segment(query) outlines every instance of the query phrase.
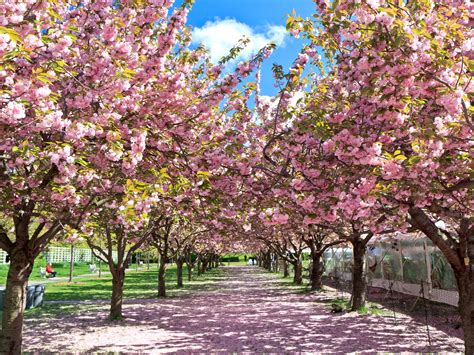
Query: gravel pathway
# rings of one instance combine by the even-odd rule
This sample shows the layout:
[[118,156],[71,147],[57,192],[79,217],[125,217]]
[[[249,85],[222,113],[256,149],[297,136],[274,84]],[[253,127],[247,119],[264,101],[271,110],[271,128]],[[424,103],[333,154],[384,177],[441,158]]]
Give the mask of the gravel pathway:
[[321,295],[298,293],[293,289],[281,287],[275,275],[267,273],[256,267],[231,267],[222,267],[222,273],[203,288],[185,295],[165,299],[127,300],[124,306],[125,319],[117,323],[107,322],[107,307],[78,314],[63,315],[58,318],[45,320],[29,319],[26,323],[24,337],[24,351],[61,352],[135,352],[152,353],[175,352],[266,352],[278,353],[309,352],[337,353],[358,352],[369,353],[382,352],[462,352],[462,341],[434,328],[430,328],[432,345],[428,345],[426,327],[407,316],[394,321],[391,317],[364,315],[349,313],[331,314],[329,305],[319,302],[328,297],[327,293]]

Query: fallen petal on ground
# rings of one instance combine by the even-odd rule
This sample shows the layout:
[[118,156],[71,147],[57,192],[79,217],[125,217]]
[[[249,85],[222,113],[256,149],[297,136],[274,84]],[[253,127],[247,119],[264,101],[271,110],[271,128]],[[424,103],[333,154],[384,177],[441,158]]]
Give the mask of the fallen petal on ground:
[[117,323],[107,321],[107,306],[79,314],[70,314],[47,320],[29,319],[26,323],[24,337],[24,351],[77,352],[101,352],[110,351],[159,353],[199,351],[204,352],[325,352],[337,353],[358,352],[461,352],[463,348],[462,340],[448,335],[440,330],[430,327],[431,347],[428,342],[426,326],[406,316],[397,318],[351,313],[337,314],[330,313],[330,306],[316,301],[328,296],[297,293],[291,289],[282,287],[275,276],[255,267],[222,267],[222,274],[204,289],[187,295],[164,299],[127,300],[124,305],[125,320]]

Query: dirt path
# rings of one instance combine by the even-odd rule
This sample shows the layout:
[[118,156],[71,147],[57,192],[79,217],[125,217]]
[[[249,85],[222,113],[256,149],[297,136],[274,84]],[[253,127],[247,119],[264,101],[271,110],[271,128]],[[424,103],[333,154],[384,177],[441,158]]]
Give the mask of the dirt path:
[[124,307],[125,320],[117,324],[106,322],[107,309],[84,312],[79,315],[70,315],[46,321],[28,320],[25,328],[24,351],[80,352],[100,352],[111,351],[156,353],[171,352],[328,352],[334,353],[387,351],[394,352],[412,351],[417,352],[462,351],[461,339],[450,337],[437,329],[431,328],[432,346],[428,347],[426,327],[408,318],[394,320],[389,317],[350,314],[331,314],[329,305],[315,302],[325,296],[297,293],[278,284],[276,277],[255,267],[224,267],[221,275],[202,289],[188,295],[158,300],[128,300]]

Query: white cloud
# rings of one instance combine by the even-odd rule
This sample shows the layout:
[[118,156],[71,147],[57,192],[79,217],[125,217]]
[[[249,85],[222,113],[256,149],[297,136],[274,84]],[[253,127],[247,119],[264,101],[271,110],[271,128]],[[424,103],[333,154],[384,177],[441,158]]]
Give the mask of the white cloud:
[[234,19],[216,19],[218,20],[206,22],[203,27],[197,27],[193,29],[193,36],[192,43],[197,44],[202,43],[210,52],[211,59],[214,63],[228,54],[230,49],[235,46],[242,37],[248,37],[251,41],[244,50],[240,52],[238,59],[243,60],[248,59],[259,50],[272,41],[278,45],[283,45],[286,34],[286,29],[282,26],[268,26],[264,32],[257,32],[251,27]]
[[[277,108],[280,97],[279,95],[275,96],[260,95],[259,99],[262,104],[267,105],[272,109],[272,110]],[[291,107],[296,107],[298,103],[298,99],[299,100],[305,97],[305,92],[301,91],[295,91],[297,92],[292,92],[290,97],[289,98],[289,102],[288,106]]]
[[[280,99],[279,95],[274,96],[260,95],[259,98],[259,107],[262,111],[262,113],[266,117],[260,117],[268,121],[274,119],[276,116],[276,112]],[[297,101],[305,97],[305,92],[301,91],[297,91],[293,93],[288,98],[288,108],[293,109],[301,108],[303,104]],[[294,115],[290,118],[289,118],[285,124],[285,127],[291,127],[293,124],[293,122],[296,117]]]

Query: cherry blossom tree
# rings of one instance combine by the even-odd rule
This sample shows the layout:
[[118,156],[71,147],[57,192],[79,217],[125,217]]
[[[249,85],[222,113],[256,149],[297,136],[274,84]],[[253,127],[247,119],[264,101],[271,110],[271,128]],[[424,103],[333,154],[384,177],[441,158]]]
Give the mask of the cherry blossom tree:
[[151,229],[148,216],[153,205],[157,203],[159,196],[155,191],[147,191],[141,183],[128,180],[122,193],[109,193],[106,202],[98,206],[90,212],[82,227],[86,240],[95,257],[107,264],[112,276],[112,292],[109,319],[114,320],[122,319],[123,288],[125,279],[125,271],[129,266],[132,256],[149,238],[151,234]]
[[[243,63],[233,73],[220,77],[223,66],[210,64],[203,49],[189,50],[190,33],[184,26],[190,2],[186,1],[168,14],[173,1],[163,0],[80,3],[64,1],[50,2],[28,0],[1,4],[2,24],[0,28],[0,131],[3,139],[0,145],[0,190],[3,222],[0,231],[0,247],[10,253],[11,263],[7,284],[0,351],[20,352],[26,284],[35,258],[67,224],[80,231],[82,222],[95,215],[89,211],[110,198],[108,192],[121,193],[127,180],[141,174],[139,181],[154,185],[153,176],[157,171],[152,165],[166,169],[176,157],[183,157],[182,145],[186,145],[190,130],[193,143],[208,143],[209,132],[219,125],[215,119],[223,117],[215,114],[221,102],[256,65],[256,61]],[[192,161],[187,161],[193,173],[196,167]],[[116,230],[110,234],[116,237],[121,233]]]
[[472,318],[474,307],[472,262],[473,258],[472,179],[472,109],[468,97],[473,87],[470,71],[472,66],[472,33],[469,28],[469,19],[472,14],[472,4],[462,1],[420,1],[394,2],[378,1],[315,2],[317,6],[315,22],[298,18],[289,19],[288,27],[309,39],[314,46],[321,46],[326,54],[329,74],[313,85],[327,94],[317,111],[326,115],[332,135],[326,142],[326,150],[341,162],[374,182],[369,194],[386,206],[396,207],[399,216],[421,231],[437,245],[449,261],[456,275],[460,299],[459,307],[465,335],[466,353],[474,352],[474,328]]
[[[26,284],[36,257],[67,223],[78,226],[95,200],[101,196],[111,181],[102,181],[97,172],[111,172],[121,167],[123,175],[132,172],[139,161],[145,133],[139,129],[145,113],[139,111],[136,105],[153,75],[150,71],[144,76],[144,70],[153,69],[152,62],[167,55],[176,42],[177,29],[183,24],[186,12],[184,7],[169,19],[165,16],[170,2],[156,2],[141,8],[130,2],[123,2],[115,9],[110,2],[98,2],[81,6],[67,2],[20,1],[1,4],[2,20],[0,54],[0,76],[2,91],[0,105],[0,129],[3,139],[0,148],[0,174],[2,215],[12,221],[12,231],[2,225],[0,246],[10,254],[11,262],[7,283],[0,350],[9,353],[20,353]],[[158,35],[163,41],[149,41],[151,35]]]
[[322,289],[323,283],[324,264],[323,255],[327,249],[345,242],[345,240],[339,238],[339,236],[330,229],[324,226],[319,226],[312,224],[308,224],[307,231],[303,236],[303,240],[310,250],[311,257],[310,282],[311,291],[317,291]]
[[172,257],[175,261],[177,270],[177,287],[183,287],[183,266],[185,262],[190,270],[188,270],[188,281],[191,281],[192,277],[192,269],[194,265],[192,265],[192,257],[191,253],[193,249],[193,244],[196,243],[197,239],[201,237],[207,237],[206,233],[209,231],[206,226],[199,223],[199,221],[186,219],[181,217],[177,220],[178,225],[174,234],[173,232],[170,249]]

